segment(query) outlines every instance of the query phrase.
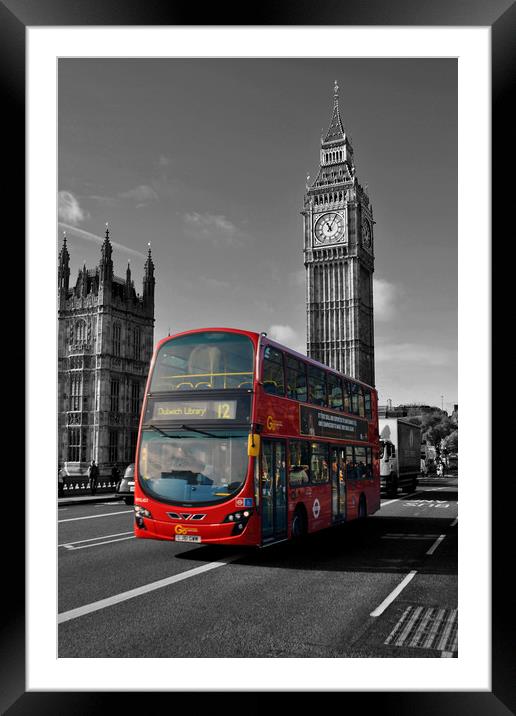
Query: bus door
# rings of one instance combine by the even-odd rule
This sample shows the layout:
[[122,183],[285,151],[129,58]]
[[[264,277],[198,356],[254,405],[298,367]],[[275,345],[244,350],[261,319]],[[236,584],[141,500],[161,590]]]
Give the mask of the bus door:
[[331,484],[332,492],[332,522],[339,522],[345,520],[346,514],[346,491],[345,468],[343,450],[335,447],[330,447]]
[[261,468],[260,474],[261,488],[262,542],[281,539],[287,536],[286,462],[286,446],[285,441],[262,439]]

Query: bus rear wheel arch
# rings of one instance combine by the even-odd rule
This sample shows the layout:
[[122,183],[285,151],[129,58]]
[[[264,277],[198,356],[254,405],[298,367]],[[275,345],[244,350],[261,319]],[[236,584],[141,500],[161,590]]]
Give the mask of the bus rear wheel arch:
[[305,535],[306,535],[308,522],[306,511],[303,505],[298,505],[295,510],[292,520],[291,529],[291,535],[292,539],[299,539]]

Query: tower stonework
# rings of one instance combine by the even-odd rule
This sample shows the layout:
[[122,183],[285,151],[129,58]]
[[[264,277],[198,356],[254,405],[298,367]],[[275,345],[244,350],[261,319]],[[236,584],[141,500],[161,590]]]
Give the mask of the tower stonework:
[[134,461],[139,417],[153,346],[154,320],[154,266],[149,248],[144,271],[142,296],[136,293],[129,265],[124,279],[114,275],[110,236],[107,228],[99,263],[94,269],[80,268],[75,286],[70,286],[69,254],[65,238],[59,255],[58,268],[58,460],[70,476],[85,476],[90,460],[95,459],[103,476],[109,474],[113,465],[123,468]]
[[304,263],[306,271],[307,337],[307,355],[337,370],[374,386],[375,382],[374,359],[373,288],[374,255],[372,206],[366,191],[357,181],[351,140],[344,128],[340,113],[338,85],[335,81],[332,116],[328,130],[321,138],[320,165],[315,181],[310,185],[308,176],[302,214],[304,218]]

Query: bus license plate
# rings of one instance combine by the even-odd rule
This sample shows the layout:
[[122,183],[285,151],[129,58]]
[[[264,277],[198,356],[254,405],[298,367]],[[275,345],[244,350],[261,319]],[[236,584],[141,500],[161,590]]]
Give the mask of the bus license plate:
[[175,535],[175,541],[195,543],[200,543],[201,541],[201,537],[197,535]]

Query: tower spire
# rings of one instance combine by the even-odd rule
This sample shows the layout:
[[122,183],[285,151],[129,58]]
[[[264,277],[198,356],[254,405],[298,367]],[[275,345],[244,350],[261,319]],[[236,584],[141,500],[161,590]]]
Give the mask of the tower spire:
[[154,316],[154,289],[155,285],[154,270],[154,265],[151,253],[151,243],[148,241],[148,255],[144,267],[143,290],[143,298],[144,304]]
[[99,267],[99,274],[100,284],[103,288],[103,298],[107,299],[106,289],[109,293],[111,283],[113,278],[112,246],[110,241],[109,230],[109,223],[106,221],[106,226],[105,237],[101,249],[101,259]]
[[346,135],[339,109],[339,87],[336,80],[334,82],[333,105],[333,110],[329,128],[323,140],[322,144],[344,140]]
[[69,282],[70,270],[69,266],[70,256],[67,247],[67,241],[66,232],[63,232],[63,244],[59,254],[58,271],[58,290],[60,297],[66,298],[69,286]]

